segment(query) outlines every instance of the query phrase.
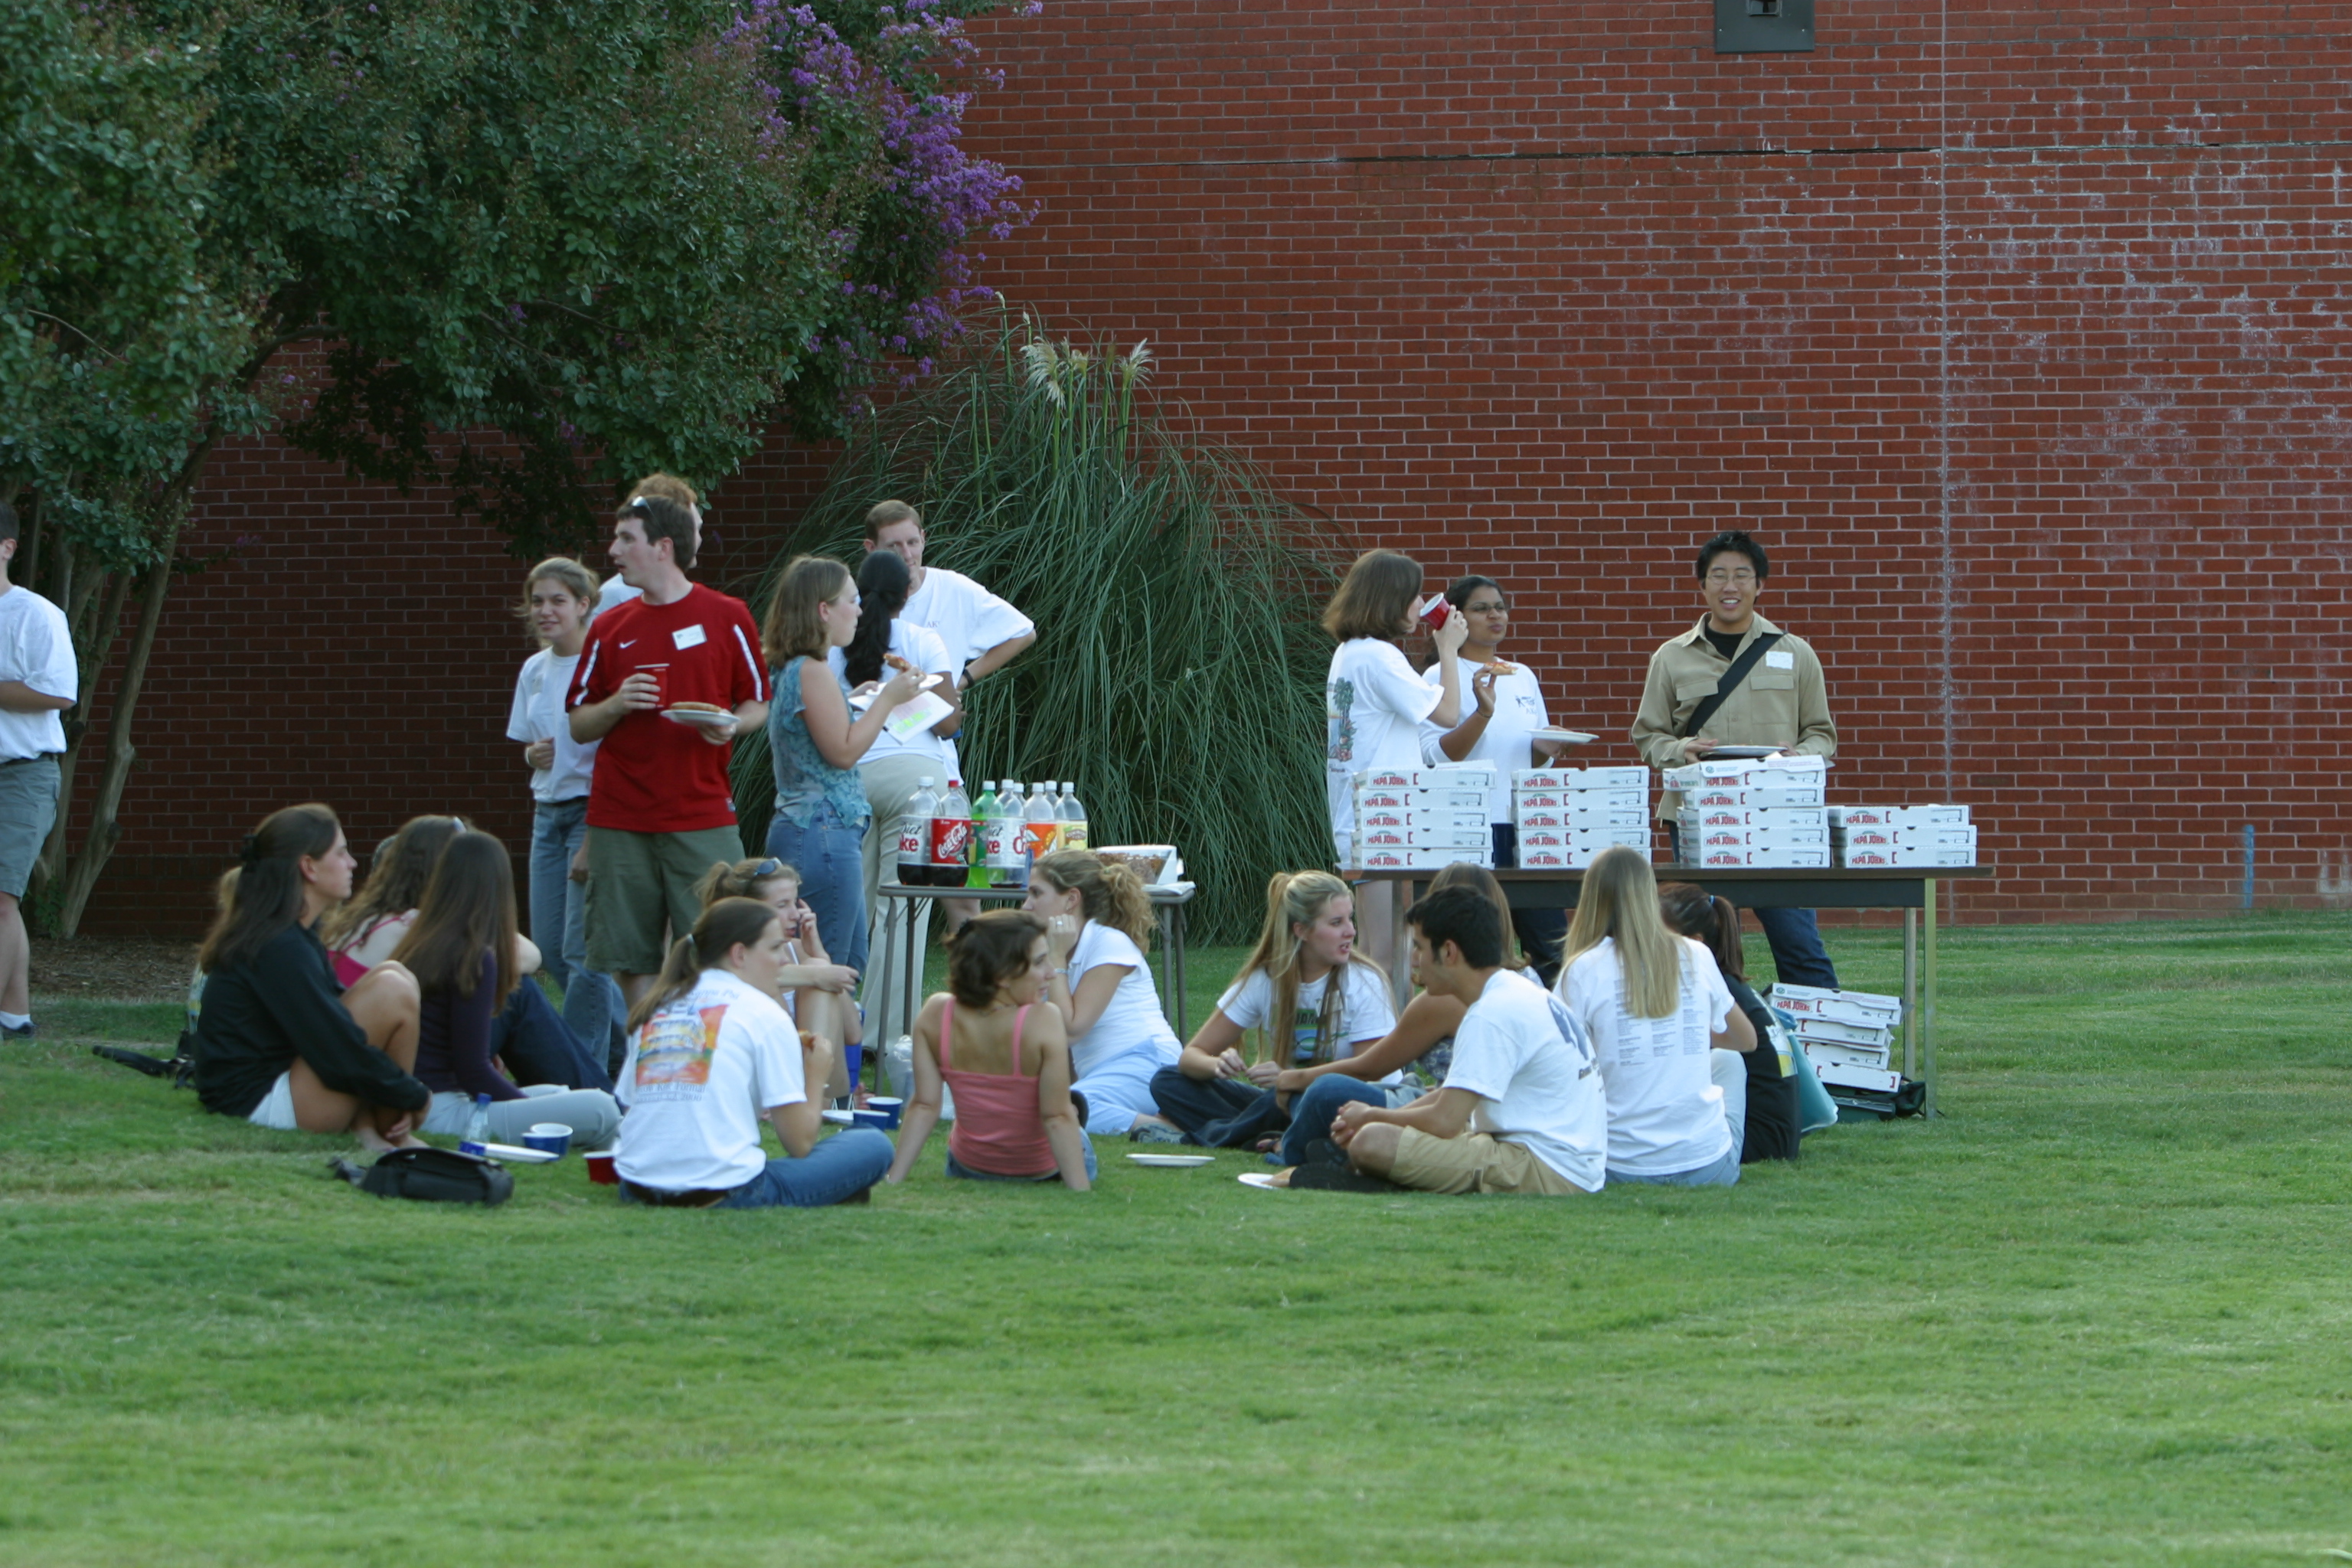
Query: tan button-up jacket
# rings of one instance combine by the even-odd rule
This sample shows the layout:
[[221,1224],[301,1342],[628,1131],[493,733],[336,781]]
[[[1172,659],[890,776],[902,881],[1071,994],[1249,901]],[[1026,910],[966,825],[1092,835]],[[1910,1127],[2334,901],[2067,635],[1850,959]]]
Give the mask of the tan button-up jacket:
[[[1776,746],[1806,754],[1834,755],[1838,742],[1828,705],[1824,676],[1818,657],[1803,639],[1785,633],[1704,725],[1706,734],[1724,743]],[[1683,765],[1681,727],[1691,712],[1715,690],[1730,665],[1704,636],[1705,616],[1689,631],[1664,643],[1653,655],[1638,714],[1629,733],[1647,764],[1659,770]],[[1759,613],[1734,654],[1735,658],[1760,634],[1780,630]],[[1679,807],[1678,794],[1664,794],[1657,811],[1661,819],[1672,817]],[[1789,668],[1777,668],[1776,655],[1790,654]]]

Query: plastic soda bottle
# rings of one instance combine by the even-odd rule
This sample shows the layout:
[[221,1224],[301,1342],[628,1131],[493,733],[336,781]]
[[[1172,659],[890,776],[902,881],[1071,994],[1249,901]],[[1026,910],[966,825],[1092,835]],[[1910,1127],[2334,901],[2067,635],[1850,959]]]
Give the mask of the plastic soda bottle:
[[930,823],[928,857],[931,886],[950,888],[963,886],[967,873],[967,859],[972,827],[972,809],[960,780],[950,778],[946,795],[940,799]]
[[1030,794],[1024,809],[1023,843],[1025,868],[1034,866],[1035,861],[1054,852],[1058,843],[1059,821],[1050,781],[1030,784]]
[[909,802],[901,821],[898,855],[898,879],[903,886],[929,886],[929,844],[931,820],[939,808],[932,777],[926,775],[919,780],[919,790]]
[[1060,849],[1083,850],[1089,847],[1089,829],[1085,809],[1075,793],[1075,781],[1064,783],[1057,810],[1060,825],[1058,846]]
[[972,827],[967,850],[967,873],[964,883],[967,888],[983,889],[992,885],[990,856],[987,842],[988,828],[1000,812],[996,781],[984,781],[982,793],[972,805]]
[[983,847],[991,886],[1017,888],[1026,886],[1026,861],[1024,856],[1024,822],[1025,808],[1016,780],[1003,780],[994,814],[982,825]]
[[489,1139],[489,1110],[492,1097],[485,1091],[475,1095],[474,1104],[459,1144],[459,1152],[487,1157]]

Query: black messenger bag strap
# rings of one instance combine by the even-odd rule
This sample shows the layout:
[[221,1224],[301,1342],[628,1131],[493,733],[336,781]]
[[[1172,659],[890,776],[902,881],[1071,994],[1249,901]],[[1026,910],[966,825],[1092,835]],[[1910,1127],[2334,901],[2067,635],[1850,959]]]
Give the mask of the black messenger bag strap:
[[1760,635],[1731,665],[1721,679],[1716,690],[1695,708],[1679,731],[1679,738],[1688,738],[1699,733],[1703,726],[1738,687],[1763,656],[1784,634],[1776,631]]

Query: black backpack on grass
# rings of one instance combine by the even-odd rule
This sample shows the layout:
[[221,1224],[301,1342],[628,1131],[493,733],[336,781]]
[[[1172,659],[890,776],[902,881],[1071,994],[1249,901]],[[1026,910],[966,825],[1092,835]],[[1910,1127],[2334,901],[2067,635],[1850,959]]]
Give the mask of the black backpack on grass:
[[381,1155],[372,1166],[363,1170],[341,1158],[330,1162],[332,1173],[375,1195],[433,1202],[475,1204],[496,1207],[512,1195],[513,1177],[499,1163],[484,1157],[434,1147],[393,1149]]

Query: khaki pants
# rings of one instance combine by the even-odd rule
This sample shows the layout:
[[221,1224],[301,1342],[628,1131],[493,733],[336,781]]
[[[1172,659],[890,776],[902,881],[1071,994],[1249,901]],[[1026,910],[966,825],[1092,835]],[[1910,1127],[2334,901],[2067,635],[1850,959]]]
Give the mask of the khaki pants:
[[1549,1195],[1580,1194],[1585,1191],[1561,1176],[1523,1146],[1474,1131],[1451,1139],[1440,1139],[1412,1127],[1402,1131],[1391,1179],[1409,1188],[1445,1194],[1486,1193]]

